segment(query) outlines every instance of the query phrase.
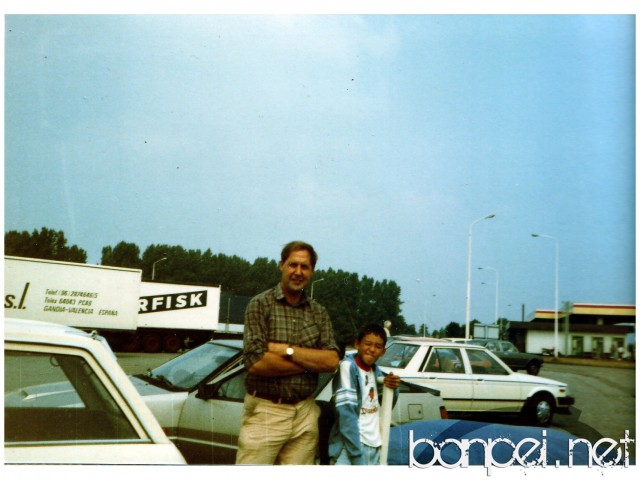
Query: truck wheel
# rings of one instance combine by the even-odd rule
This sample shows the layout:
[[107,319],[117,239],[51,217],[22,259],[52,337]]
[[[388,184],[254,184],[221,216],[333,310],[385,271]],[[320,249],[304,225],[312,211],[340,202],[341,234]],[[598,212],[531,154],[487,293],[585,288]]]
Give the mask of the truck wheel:
[[142,341],[142,346],[144,351],[148,353],[155,353],[159,352],[162,348],[162,340],[160,335],[156,333],[148,333],[143,336]]
[[527,365],[526,369],[528,374],[533,375],[538,375],[538,374],[540,370],[540,364],[536,362],[532,362]]
[[168,353],[175,353],[179,351],[182,347],[182,339],[178,335],[174,334],[166,334],[163,339],[163,343],[164,351]]
[[140,350],[141,345],[141,341],[140,336],[136,333],[124,335],[119,343],[119,350],[123,352],[136,352]]

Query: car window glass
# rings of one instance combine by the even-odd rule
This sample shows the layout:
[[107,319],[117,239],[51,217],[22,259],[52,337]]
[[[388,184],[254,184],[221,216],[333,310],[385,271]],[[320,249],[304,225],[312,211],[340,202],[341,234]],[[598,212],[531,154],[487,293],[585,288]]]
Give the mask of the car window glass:
[[503,352],[510,353],[518,353],[518,351],[516,347],[513,344],[509,343],[503,343],[501,344],[502,350]]
[[165,383],[181,389],[188,390],[193,388],[215,371],[235,355],[240,354],[238,349],[215,343],[206,343],[152,370],[148,375],[152,378],[156,378],[161,380]]
[[4,399],[5,413],[5,442],[74,442],[92,440],[118,440],[139,439],[139,436],[105,386],[84,358],[75,355],[13,351],[5,351],[5,395]]
[[419,349],[418,345],[405,344],[399,343],[394,343],[388,347],[384,355],[378,360],[377,364],[382,367],[405,368]]
[[463,363],[459,349],[449,348],[432,348],[424,371],[430,372],[453,373],[463,373]]
[[229,378],[220,384],[218,388],[216,397],[219,397],[227,399],[239,400],[243,401],[246,393],[245,384],[246,370],[243,370],[242,372]]
[[472,373],[477,374],[502,375],[508,375],[508,372],[490,355],[486,351],[467,349],[467,355],[472,368]]

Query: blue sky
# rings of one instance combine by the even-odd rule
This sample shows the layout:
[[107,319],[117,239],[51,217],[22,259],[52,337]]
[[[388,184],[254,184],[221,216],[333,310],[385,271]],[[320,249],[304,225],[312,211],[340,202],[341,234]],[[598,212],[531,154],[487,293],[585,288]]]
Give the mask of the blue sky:
[[62,229],[70,242],[87,250],[90,263],[99,263],[101,248],[124,240],[141,246],[163,243],[239,256],[251,261],[258,257],[277,258],[282,245],[295,238],[310,241],[320,253],[319,269],[333,268],[397,282],[402,290],[403,314],[409,323],[438,327],[465,320],[468,229],[473,222],[492,212],[496,217],[473,224],[471,317],[487,323],[493,321],[496,271],[499,276],[499,315],[516,320],[538,308],[554,308],[554,242],[530,233],[554,236],[560,245],[560,301],[635,304],[635,18],[629,15],[407,15],[9,15],[5,17],[5,230]]

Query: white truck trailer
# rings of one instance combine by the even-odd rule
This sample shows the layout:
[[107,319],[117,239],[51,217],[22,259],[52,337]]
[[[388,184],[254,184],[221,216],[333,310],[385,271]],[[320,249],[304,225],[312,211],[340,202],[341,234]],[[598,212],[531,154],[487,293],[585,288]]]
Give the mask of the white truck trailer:
[[167,352],[175,352],[186,346],[195,346],[209,339],[219,328],[219,320],[221,288],[217,286],[206,286],[170,283],[142,282],[141,286],[138,316],[138,338],[134,339],[134,343],[140,341],[143,351],[154,352],[163,350]]
[[140,296],[141,270],[120,268],[18,257],[5,256],[4,273],[5,290],[4,307],[5,317],[46,321],[87,330],[134,332],[137,328],[138,300]]
[[181,348],[196,345],[209,339],[218,331],[220,336],[228,335],[228,326],[219,329],[220,287],[146,282],[141,282],[142,270],[18,257],[5,256],[5,317],[41,320],[67,325],[85,330],[96,330],[107,339],[114,350],[119,351],[176,352]]

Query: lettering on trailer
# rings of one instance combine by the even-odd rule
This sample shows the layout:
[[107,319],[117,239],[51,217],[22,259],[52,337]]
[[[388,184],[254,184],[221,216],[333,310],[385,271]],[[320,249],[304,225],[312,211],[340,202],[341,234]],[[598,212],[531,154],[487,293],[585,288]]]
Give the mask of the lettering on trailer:
[[199,291],[181,293],[160,295],[140,297],[140,305],[139,314],[194,308],[205,307],[207,304],[207,290]]
[[27,309],[24,305],[30,284],[29,282],[26,282],[20,297],[19,303],[16,303],[17,295],[11,294],[6,294],[5,298],[4,309]]

